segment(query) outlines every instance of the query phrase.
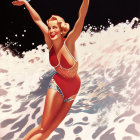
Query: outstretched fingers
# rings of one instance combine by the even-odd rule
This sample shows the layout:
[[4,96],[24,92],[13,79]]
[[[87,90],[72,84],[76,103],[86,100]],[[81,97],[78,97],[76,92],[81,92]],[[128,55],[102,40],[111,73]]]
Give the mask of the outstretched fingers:
[[20,6],[24,4],[24,1],[16,0],[18,1],[13,1],[12,4],[16,6]]

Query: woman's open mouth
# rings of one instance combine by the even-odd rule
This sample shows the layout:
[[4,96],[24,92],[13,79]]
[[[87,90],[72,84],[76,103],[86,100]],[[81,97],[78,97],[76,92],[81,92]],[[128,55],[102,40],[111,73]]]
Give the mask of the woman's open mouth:
[[56,34],[57,33],[51,33],[50,36],[52,38],[54,38]]

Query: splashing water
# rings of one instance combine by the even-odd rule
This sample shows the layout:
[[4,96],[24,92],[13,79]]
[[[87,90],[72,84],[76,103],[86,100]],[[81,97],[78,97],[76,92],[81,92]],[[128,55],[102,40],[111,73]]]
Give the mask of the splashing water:
[[[51,140],[56,140],[60,139],[69,140],[90,140],[94,139],[99,140],[140,140],[140,113],[139,109],[140,105],[140,68],[140,27],[133,29],[131,28],[133,21],[130,23],[121,23],[115,26],[111,25],[107,30],[108,31],[103,30],[97,33],[91,32],[91,28],[85,32],[82,32],[76,43],[76,47],[78,55],[79,65],[79,75],[81,78],[82,84],[78,95],[70,111],[67,116],[57,129],[53,132],[49,138]],[[0,51],[0,108],[1,106],[0,115],[0,121],[1,127],[0,136],[2,140],[11,140],[22,139],[29,130],[39,124],[40,122],[43,109],[45,96],[48,84],[54,71],[52,67],[50,66],[48,56],[48,50],[46,45],[39,45],[37,50],[35,49],[24,53],[24,58],[13,57],[12,54],[5,51],[1,48]]]

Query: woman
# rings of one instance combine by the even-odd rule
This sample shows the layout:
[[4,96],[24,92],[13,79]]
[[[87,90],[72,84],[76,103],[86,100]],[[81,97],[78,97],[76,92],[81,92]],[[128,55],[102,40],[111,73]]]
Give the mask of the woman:
[[78,61],[76,60],[75,43],[81,32],[83,27],[85,18],[87,13],[89,4],[89,0],[83,0],[82,4],[79,11],[79,16],[77,21],[74,26],[73,30],[68,34],[67,38],[63,38],[69,30],[69,24],[65,23],[64,19],[58,16],[54,15],[52,15],[50,19],[47,20],[47,25],[43,23],[43,22],[38,14],[31,6],[26,0],[18,0],[11,3],[16,6],[18,6],[25,5],[29,12],[33,20],[39,27],[42,31],[44,35],[45,41],[49,49],[49,56],[50,64],[55,68],[56,72],[50,82],[48,90],[46,94],[45,105],[41,122],[39,126],[33,129],[25,136],[24,140],[44,140],[49,137],[52,131],[56,129],[57,127],[62,121],[66,116],[71,107],[72,104],[79,90],[81,82],[79,77],[77,73],[78,67]]

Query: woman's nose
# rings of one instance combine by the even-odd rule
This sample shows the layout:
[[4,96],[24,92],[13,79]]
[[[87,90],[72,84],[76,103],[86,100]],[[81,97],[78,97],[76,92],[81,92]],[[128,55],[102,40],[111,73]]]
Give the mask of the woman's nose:
[[52,28],[51,27],[50,32],[54,32],[54,29]]

